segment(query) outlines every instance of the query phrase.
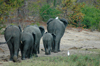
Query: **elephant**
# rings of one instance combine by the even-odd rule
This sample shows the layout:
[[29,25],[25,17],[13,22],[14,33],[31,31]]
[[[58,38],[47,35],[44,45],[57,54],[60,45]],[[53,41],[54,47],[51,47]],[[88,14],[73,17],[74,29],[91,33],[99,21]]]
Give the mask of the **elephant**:
[[33,32],[33,35],[27,32],[22,32],[21,35],[21,47],[20,45],[21,52],[22,58],[21,56],[22,60],[25,60],[25,58],[31,58],[33,54],[32,54],[34,47],[35,49],[34,42],[35,34]]
[[17,60],[20,46],[20,43],[21,45],[20,41],[21,27],[19,26],[11,25],[7,27],[6,28],[4,32],[4,35],[6,42],[0,42],[0,44],[5,43],[7,43],[8,47],[10,51],[10,60],[16,62]]
[[63,35],[64,35],[65,30],[66,26],[67,28],[68,22],[67,20],[63,18],[64,19],[56,19],[50,18],[47,22],[47,31],[50,33],[54,34],[56,37],[54,41],[54,45],[52,49],[52,51],[56,53],[60,51],[60,42]]
[[37,55],[37,51],[39,55],[40,51],[39,50],[40,44],[40,40],[43,35],[45,31],[44,27],[43,26],[39,26],[39,27],[36,25],[30,25],[26,27],[25,28],[23,32],[28,32],[32,34],[32,36],[34,32],[35,36],[35,40],[34,38],[35,43],[34,41],[35,46],[35,50],[34,48],[33,53],[35,53],[36,57],[39,57]]
[[46,56],[47,55],[50,55],[51,53],[51,49],[53,45],[53,41],[54,41],[56,36],[53,34],[46,32],[45,34],[44,32],[43,39],[43,43],[45,51]]

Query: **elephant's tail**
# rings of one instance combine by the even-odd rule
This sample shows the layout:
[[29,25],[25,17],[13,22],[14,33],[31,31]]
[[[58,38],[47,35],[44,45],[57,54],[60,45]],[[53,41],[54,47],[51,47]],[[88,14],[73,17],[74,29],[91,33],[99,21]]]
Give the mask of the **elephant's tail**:
[[43,26],[39,26],[39,28],[41,32],[42,35],[40,36],[42,37],[45,31],[44,27]]
[[34,40],[33,43],[35,49],[36,47],[35,43],[36,41],[36,35],[37,34],[33,33],[32,34]]
[[10,38],[5,42],[0,42],[0,46],[2,44],[6,44],[12,37],[11,35]]
[[33,53],[37,54],[36,46],[35,41],[36,43],[36,34],[34,32],[32,33],[34,41],[33,42]]

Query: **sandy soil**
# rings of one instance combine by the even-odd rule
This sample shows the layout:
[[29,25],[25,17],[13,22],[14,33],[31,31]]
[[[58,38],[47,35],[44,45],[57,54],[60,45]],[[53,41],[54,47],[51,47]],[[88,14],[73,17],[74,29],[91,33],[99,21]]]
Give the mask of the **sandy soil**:
[[[69,28],[67,27],[65,31],[64,35],[61,40],[61,46],[60,44],[61,51],[57,53],[53,53],[52,51],[51,55],[45,55],[45,53],[43,47],[44,49],[43,45],[42,40],[41,38],[40,47],[40,54],[38,54],[39,57],[44,56],[67,56],[67,53],[69,50],[70,54],[78,54],[76,53],[82,54],[80,53],[85,54],[90,53],[88,54],[93,53],[98,54],[98,52],[93,51],[89,51],[89,49],[98,49],[99,51],[100,47],[100,32],[96,31],[94,31],[92,32],[86,29],[84,29],[80,31],[78,30],[80,29],[74,28]],[[9,54],[10,56],[9,51],[7,44],[2,44],[4,45],[0,45],[0,66],[2,66],[4,63],[9,61]],[[4,42],[5,40],[3,35],[0,35],[0,42]],[[47,27],[45,26],[44,26],[45,28]]]

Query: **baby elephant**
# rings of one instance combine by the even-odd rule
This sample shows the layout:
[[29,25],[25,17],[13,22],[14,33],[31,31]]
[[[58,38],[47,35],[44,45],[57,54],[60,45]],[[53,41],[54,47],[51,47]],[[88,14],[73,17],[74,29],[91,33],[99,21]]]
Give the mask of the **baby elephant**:
[[20,49],[21,49],[22,60],[25,60],[25,58],[30,58],[32,55],[33,50],[34,46],[34,37],[33,39],[34,34],[32,37],[32,34],[26,32],[22,32],[21,35],[21,45]]
[[44,32],[43,39],[43,43],[45,51],[46,56],[47,55],[50,55],[51,53],[51,49],[52,47],[50,46],[53,46],[53,42],[56,36],[53,34],[46,32],[45,34]]

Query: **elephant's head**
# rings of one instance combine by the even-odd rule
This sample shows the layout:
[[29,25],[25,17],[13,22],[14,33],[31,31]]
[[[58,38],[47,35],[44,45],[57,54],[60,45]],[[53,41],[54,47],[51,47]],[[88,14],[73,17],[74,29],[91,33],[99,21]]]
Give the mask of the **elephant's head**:
[[42,37],[45,31],[44,27],[43,26],[39,26],[39,28],[41,32],[42,36],[41,34]]

